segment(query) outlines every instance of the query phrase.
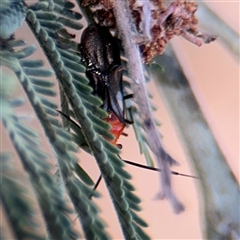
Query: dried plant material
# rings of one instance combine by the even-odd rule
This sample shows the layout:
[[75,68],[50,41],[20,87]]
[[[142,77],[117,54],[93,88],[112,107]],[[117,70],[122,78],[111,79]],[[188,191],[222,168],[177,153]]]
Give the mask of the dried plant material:
[[155,10],[152,16],[151,32],[152,40],[149,42],[141,45],[142,55],[144,61],[148,63],[151,59],[157,55],[161,54],[164,50],[167,43],[171,39],[175,36],[182,36],[189,41],[201,47],[202,43],[208,43],[214,40],[216,38],[207,34],[203,34],[197,30],[197,20],[195,16],[195,13],[197,9],[197,4],[193,2],[174,2],[169,5],[169,7],[163,11],[159,10]]
[[[132,40],[140,46],[142,58],[145,63],[149,63],[154,57],[163,53],[166,45],[174,36],[181,36],[199,47],[204,43],[209,43],[215,40],[217,38],[212,35],[200,32],[197,28],[197,24],[198,22],[195,13],[197,10],[197,4],[193,2],[183,1],[179,0],[171,3],[165,8],[162,0],[129,0],[129,4],[133,21],[136,28],[132,30]],[[113,4],[112,0],[83,0],[83,6],[90,6],[91,11],[94,12],[99,24],[103,26],[107,26],[112,28],[116,28],[116,23],[113,11]]]

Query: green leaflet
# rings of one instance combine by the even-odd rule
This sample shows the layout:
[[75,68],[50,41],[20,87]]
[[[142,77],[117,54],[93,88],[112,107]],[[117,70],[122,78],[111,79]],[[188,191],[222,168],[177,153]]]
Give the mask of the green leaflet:
[[[134,214],[129,210],[133,209],[138,210],[138,203],[137,198],[131,197],[131,201],[127,196],[131,195],[127,193],[134,190],[133,186],[127,181],[130,177],[123,169],[123,163],[118,156],[119,149],[113,146],[109,147],[109,145],[104,138],[111,138],[109,131],[109,126],[101,119],[104,114],[102,110],[97,107],[102,104],[99,100],[92,96],[89,90],[88,81],[78,73],[83,73],[83,67],[80,63],[76,64],[78,59],[77,44],[71,39],[71,35],[65,28],[57,30],[55,33],[44,23],[42,27],[41,22],[36,13],[44,12],[56,14],[67,19],[76,20],[78,15],[73,12],[66,6],[64,2],[59,2],[48,6],[47,2],[40,2],[27,11],[27,22],[32,30],[54,71],[61,89],[64,93],[64,105],[67,115],[70,113],[69,106],[74,113],[75,118],[82,128],[82,132],[97,162],[107,186],[117,213],[124,234],[130,238],[134,239],[141,238],[139,229],[142,224],[140,220],[135,222]],[[43,107],[36,106],[36,111],[41,122],[45,129],[45,133],[53,144],[60,169],[60,175],[65,183],[70,198],[78,214],[83,228],[84,234],[87,239],[107,239],[108,235],[105,232],[104,227],[95,212],[90,213],[93,205],[86,195],[89,190],[82,182],[72,176],[72,172],[75,168],[77,160],[67,151],[68,147],[61,134],[56,135],[54,128],[59,127],[53,115]],[[45,90],[34,87],[32,88],[38,94],[46,94]],[[44,116],[41,120],[41,112],[44,111]],[[75,85],[79,80],[82,84]],[[34,74],[29,69],[27,73]],[[65,127],[70,128],[65,122]],[[65,53],[67,48],[68,52],[72,54]],[[62,24],[68,22],[61,21]],[[141,235],[145,237],[146,233]],[[72,26],[73,30],[76,27]]]

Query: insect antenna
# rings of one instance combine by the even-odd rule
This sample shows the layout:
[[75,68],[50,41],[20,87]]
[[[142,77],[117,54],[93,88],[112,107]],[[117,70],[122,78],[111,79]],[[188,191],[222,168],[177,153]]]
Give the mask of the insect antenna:
[[[144,165],[134,162],[127,160],[122,159],[124,162],[130,165],[136,166],[144,169],[155,171],[161,172],[162,170],[158,168],[148,166]],[[176,175],[186,177],[197,179],[200,179],[196,176],[191,175],[180,173],[175,171],[171,171],[172,176],[173,175]]]
[[82,128],[77,124],[77,123],[64,113],[62,111],[58,110],[56,110],[60,115],[68,120],[80,129]]
[[[131,165],[141,168],[149,170],[161,172],[162,170],[157,168],[144,165],[134,162],[127,160],[122,159],[122,161],[123,161],[128,164]],[[196,176],[180,173],[175,171],[171,171],[171,174],[174,175],[185,177],[193,178],[196,179],[200,179]],[[96,190],[100,183],[102,178],[102,177],[101,173],[97,180],[93,188],[94,192]],[[89,199],[91,199],[93,195],[91,194],[89,197]]]

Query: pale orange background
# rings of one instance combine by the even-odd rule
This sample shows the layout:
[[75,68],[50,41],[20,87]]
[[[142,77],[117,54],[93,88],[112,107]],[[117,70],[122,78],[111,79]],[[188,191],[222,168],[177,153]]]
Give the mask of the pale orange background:
[[[213,131],[215,136],[235,175],[239,180],[239,70],[239,62],[217,41],[209,45],[199,48],[180,38],[175,38],[172,42],[183,67],[203,111]],[[174,215],[170,206],[167,201],[153,200],[159,188],[159,178],[157,173],[130,166],[125,167],[133,176],[132,184],[136,187],[136,194],[142,199],[140,216],[147,221],[150,227],[146,230],[153,239],[204,239],[201,231],[198,189],[196,184],[197,180],[176,176],[172,176],[173,184],[176,194],[186,207],[186,211],[179,215]],[[153,83],[149,83],[149,90],[154,96],[154,104],[159,108],[155,116],[161,121],[162,125],[159,130],[164,137],[163,144],[166,149],[173,157],[179,161],[181,166],[171,169],[179,172],[193,174],[192,170],[179,138],[166,108]],[[102,211],[101,217],[105,220],[108,226],[107,230],[114,239],[123,239],[122,234],[120,229],[111,203],[103,181],[102,181],[98,189],[102,196],[100,199],[94,200]],[[237,31],[239,31],[239,2],[228,1],[222,2],[216,1],[208,2],[212,9],[213,9]],[[132,128],[131,127],[125,131],[130,135],[127,137],[121,137],[119,141],[123,146],[121,158],[144,163],[144,159],[139,152]],[[78,158],[81,163],[91,175],[93,179],[97,179],[99,172],[95,163],[94,159],[82,151]],[[22,30],[18,34],[22,37],[29,36],[29,30]],[[31,42],[31,35],[28,41]]]

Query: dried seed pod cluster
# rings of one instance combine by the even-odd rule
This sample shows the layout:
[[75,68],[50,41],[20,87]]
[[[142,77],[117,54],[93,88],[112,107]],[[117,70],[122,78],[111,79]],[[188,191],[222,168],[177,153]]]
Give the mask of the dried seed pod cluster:
[[[204,43],[209,43],[215,39],[215,36],[200,32],[197,28],[197,20],[195,14],[197,10],[197,4],[193,2],[178,0],[165,6],[165,3],[161,0],[129,0],[132,17],[136,28],[133,34],[133,40],[139,44],[142,54],[142,58],[145,63],[149,63],[156,55],[162,54],[168,41],[175,36],[181,36],[200,47]],[[111,0],[83,0],[83,6],[89,6],[90,9],[94,14],[99,24],[103,26],[107,26],[111,28],[116,28],[116,24],[113,12],[113,5]]]

